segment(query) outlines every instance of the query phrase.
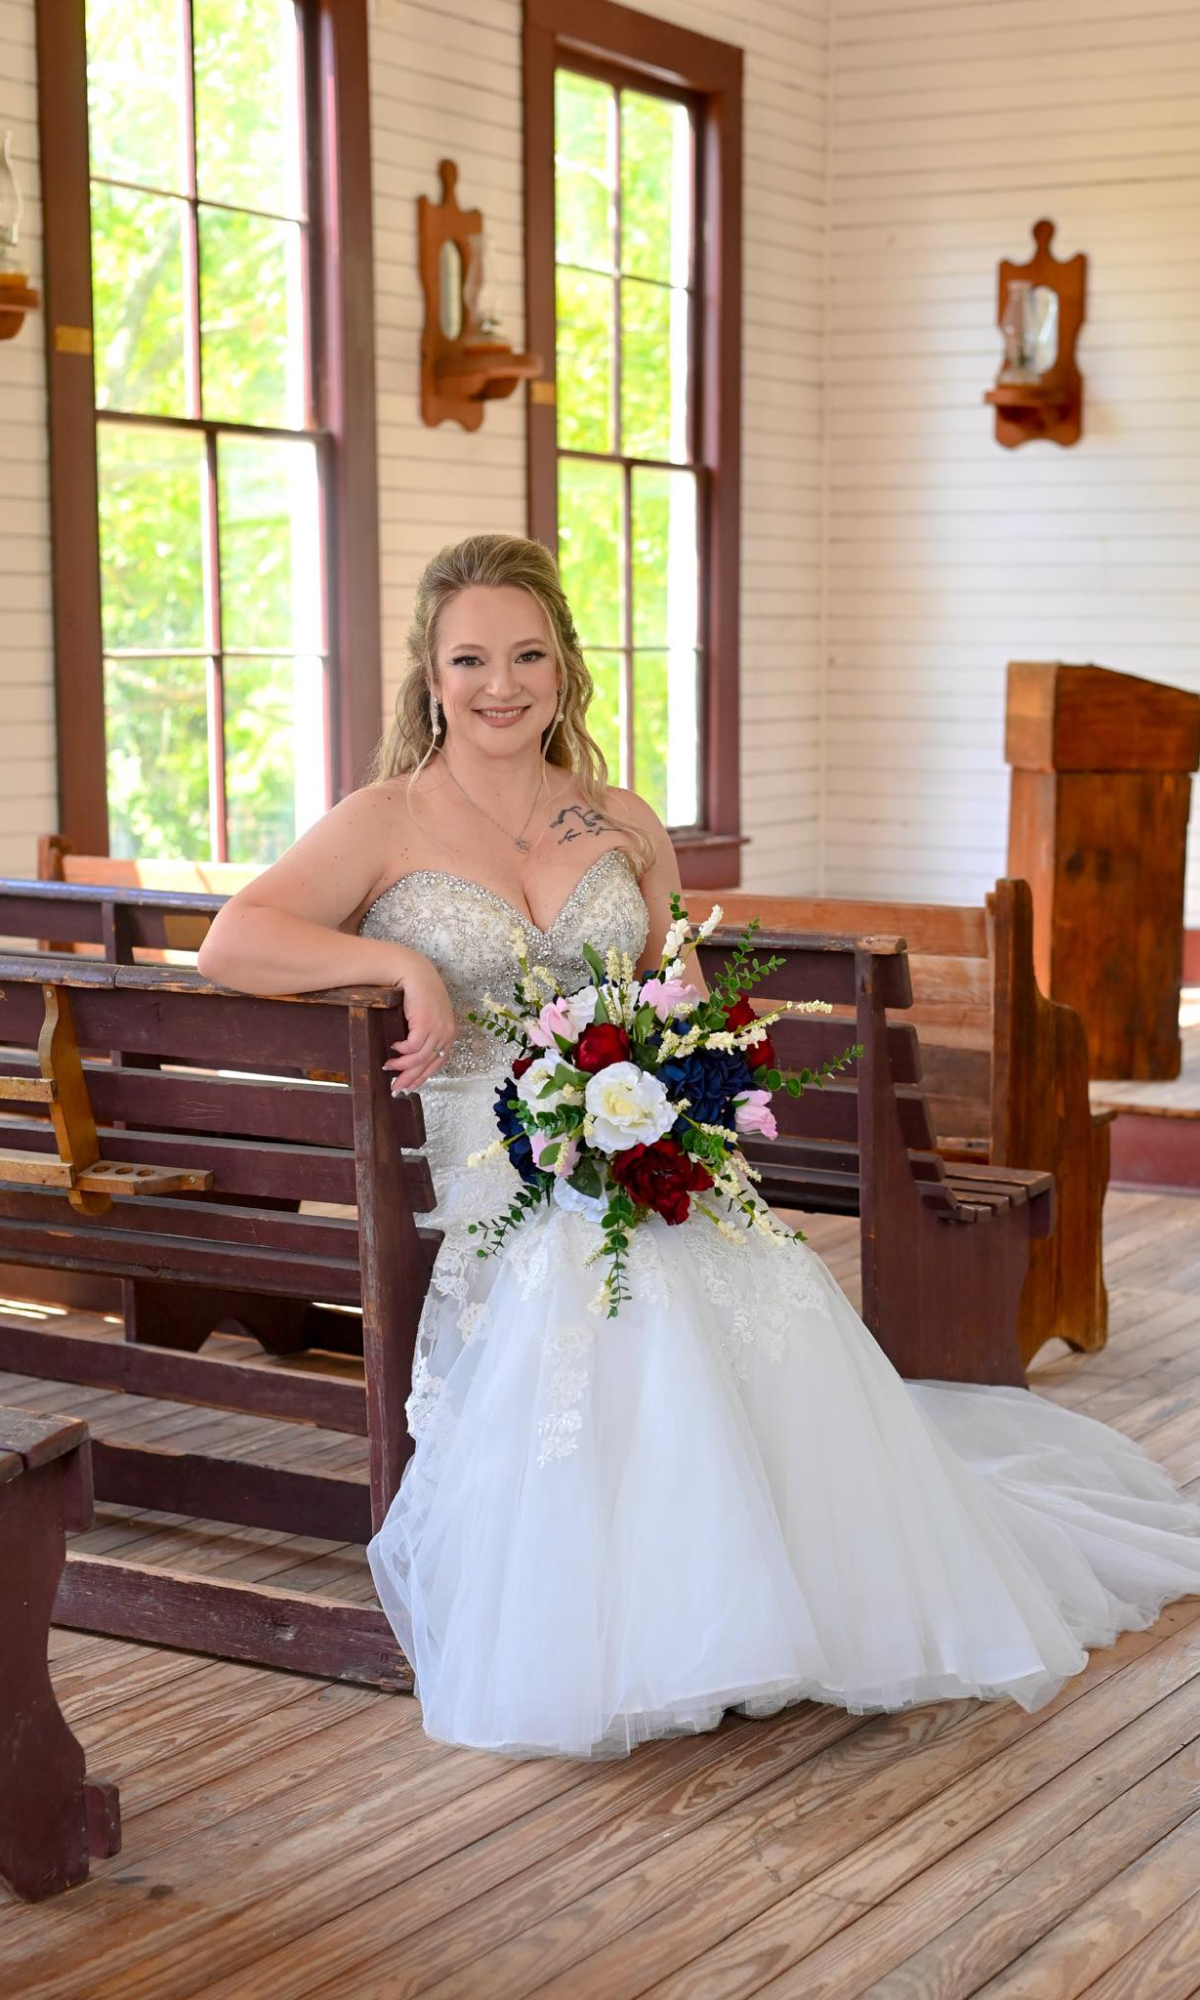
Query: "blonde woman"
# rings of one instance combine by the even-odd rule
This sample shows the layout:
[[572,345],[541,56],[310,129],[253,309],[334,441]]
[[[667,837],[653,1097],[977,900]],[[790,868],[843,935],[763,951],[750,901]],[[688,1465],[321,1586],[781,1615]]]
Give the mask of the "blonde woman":
[[538,542],[487,534],[441,551],[419,582],[406,673],[373,782],[342,802],[220,913],[201,955],[201,971],[225,984],[267,994],[356,982],[392,984],[402,992],[408,1031],[392,1055],[393,1091],[422,1091],[443,1238],[423,1315],[407,1415],[416,1445],[369,1558],[381,1601],[413,1667],[428,1735],[512,1756],[622,1757],[645,1739],[714,1729],[726,1708],[761,1716],[808,1697],[863,1712],[966,1696],[1009,1697],[1036,1709],[1122,1628],[1146,1626],[1167,1599],[1200,1590],[1200,1513],[1141,1450],[1116,1432],[1022,1390],[902,1382],[819,1259],[803,1245],[784,1253],[758,1235],[733,1245],[701,1221],[672,1228],[654,1216],[630,1238],[630,1298],[614,1320],[595,1315],[597,1222],[565,1206],[547,1205],[494,1257],[478,1260],[467,1224],[505,1208],[519,1183],[507,1155],[467,1174],[466,1160],[495,1137],[494,1100],[507,1069],[502,1046],[467,1019],[486,994],[511,990],[514,929],[569,992],[587,983],[583,943],[657,961],[679,875],[664,827],[637,796],[611,787],[586,719],[592,687],[554,561]]

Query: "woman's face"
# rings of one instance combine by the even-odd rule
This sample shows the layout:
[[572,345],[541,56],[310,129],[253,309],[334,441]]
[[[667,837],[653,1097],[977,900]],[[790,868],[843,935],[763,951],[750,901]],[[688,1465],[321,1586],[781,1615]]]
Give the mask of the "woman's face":
[[436,692],[443,708],[448,746],[473,746],[490,756],[518,754],[539,742],[552,723],[559,705],[557,668],[545,617],[536,599],[518,586],[468,586],[445,607],[439,621]]

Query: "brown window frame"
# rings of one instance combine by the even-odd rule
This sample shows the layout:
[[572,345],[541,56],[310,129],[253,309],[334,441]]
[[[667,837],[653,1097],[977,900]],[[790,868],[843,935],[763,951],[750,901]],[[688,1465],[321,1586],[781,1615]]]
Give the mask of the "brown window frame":
[[527,345],[544,357],[545,373],[527,396],[528,532],[557,550],[557,496],[555,248],[554,77],[559,65],[587,70],[616,83],[683,92],[696,107],[700,197],[696,220],[700,361],[696,385],[697,463],[702,472],[701,543],[701,644],[703,648],[701,777],[703,827],[674,838],[684,884],[729,888],[740,881],[739,671],[741,262],[743,58],[740,49],[606,0],[524,0],[524,152]]
[[[314,386],[320,410],[328,561],[328,641],[331,659],[328,746],[330,793],[334,801],[362,782],[381,730],[382,690],[369,103],[366,0],[305,0],[309,173],[313,199]],[[94,375],[85,0],[37,0],[37,40],[50,457],[50,492],[60,831],[80,852],[109,852]]]

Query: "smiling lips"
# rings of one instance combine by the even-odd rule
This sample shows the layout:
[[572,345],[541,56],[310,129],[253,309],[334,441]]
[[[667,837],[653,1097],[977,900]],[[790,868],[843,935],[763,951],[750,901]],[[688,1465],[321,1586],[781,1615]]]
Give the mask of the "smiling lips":
[[494,729],[510,726],[521,718],[527,711],[527,704],[513,707],[503,707],[479,709],[472,711]]

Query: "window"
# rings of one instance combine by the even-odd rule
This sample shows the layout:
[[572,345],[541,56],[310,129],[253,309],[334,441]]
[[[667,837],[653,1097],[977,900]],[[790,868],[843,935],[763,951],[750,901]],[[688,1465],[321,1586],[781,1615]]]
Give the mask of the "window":
[[[348,410],[338,379],[338,332],[344,302],[328,284],[347,210],[335,204],[339,97],[322,84],[365,80],[365,21],[355,50],[338,0],[86,0],[83,38],[60,26],[76,85],[85,78],[84,224],[91,253],[86,308],[93,364],[86,419],[91,520],[69,496],[53,495],[59,589],[67,543],[96,580],[96,628],[58,618],[65,831],[81,846],[97,838],[76,823],[106,821],[98,846],[114,853],[269,863],[349,785],[379,726],[378,649],[343,567],[348,486],[374,474],[369,397]],[[80,298],[80,176],[53,137],[43,90],[43,132],[71,198],[61,242],[48,242],[48,291],[57,277]],[[73,451],[67,425],[83,417],[79,381],[60,378],[89,343],[78,339],[52,367],[52,425],[58,429],[56,472]],[[103,720],[102,749],[72,727],[68,683],[81,681]],[[86,782],[73,784],[69,747],[90,766]],[[370,704],[346,689],[351,657]],[[346,642],[356,622],[366,647],[352,656]],[[70,90],[43,68],[50,96]]]
[[549,0],[526,0],[526,99],[530,345],[554,357],[553,381],[534,385],[530,400],[531,531],[555,547],[597,693],[590,718],[615,780],[639,790],[665,819],[683,853],[693,852],[697,881],[737,880],[737,341],[736,224],[740,66],[738,52],[599,0],[570,0],[550,18]]

